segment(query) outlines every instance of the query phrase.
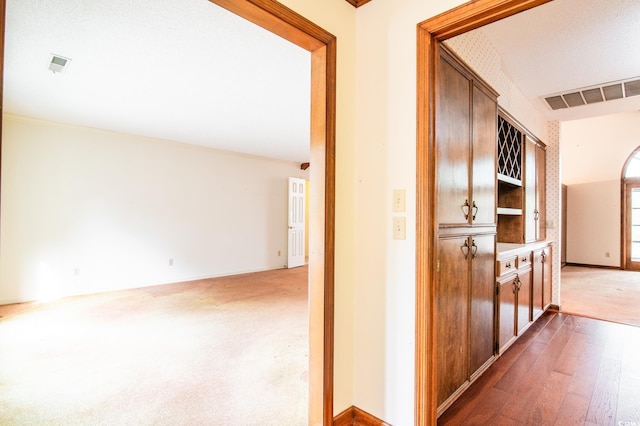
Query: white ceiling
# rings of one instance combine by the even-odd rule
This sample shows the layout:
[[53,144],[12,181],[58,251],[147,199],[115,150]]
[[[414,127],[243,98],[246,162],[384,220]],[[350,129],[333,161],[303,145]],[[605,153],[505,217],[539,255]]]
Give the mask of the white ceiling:
[[546,4],[479,29],[492,41],[501,57],[503,70],[521,91],[548,119],[563,121],[629,111],[640,109],[640,96],[565,109],[552,111],[543,98],[549,95],[604,83],[640,77],[640,0],[555,0]]
[[[214,147],[220,149],[305,163],[309,156],[310,53],[204,0],[111,0],[104,2],[80,0],[7,0],[4,105],[6,112],[61,122]],[[521,91],[548,119],[561,121],[640,109],[640,96],[552,112],[541,98],[562,91],[640,76],[640,0],[556,0],[480,29],[492,40],[501,56],[503,69]],[[54,74],[47,69],[51,53],[72,59],[66,73]]]
[[[120,0],[98,1],[76,0],[7,0],[4,105],[6,112],[49,120],[213,147],[220,149],[299,162],[308,162],[310,131],[310,53],[248,22],[205,0]],[[65,73],[55,74],[47,69],[51,53],[72,59]]]

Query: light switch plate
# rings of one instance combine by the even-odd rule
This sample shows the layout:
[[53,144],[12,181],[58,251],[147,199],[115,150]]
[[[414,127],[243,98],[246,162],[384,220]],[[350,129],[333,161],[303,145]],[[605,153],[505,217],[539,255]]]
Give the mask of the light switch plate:
[[406,191],[403,189],[394,189],[393,192],[393,212],[406,212]]
[[393,217],[393,239],[398,240],[406,240],[406,218],[401,216],[397,217]]

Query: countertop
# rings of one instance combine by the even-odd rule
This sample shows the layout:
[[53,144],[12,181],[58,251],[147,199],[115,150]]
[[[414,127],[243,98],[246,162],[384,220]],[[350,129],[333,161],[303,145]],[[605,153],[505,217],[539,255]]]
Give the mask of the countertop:
[[524,244],[508,243],[502,243],[498,242],[496,248],[496,257],[505,257],[518,254],[525,250],[528,251],[548,246],[553,244],[553,240],[543,240],[537,242]]

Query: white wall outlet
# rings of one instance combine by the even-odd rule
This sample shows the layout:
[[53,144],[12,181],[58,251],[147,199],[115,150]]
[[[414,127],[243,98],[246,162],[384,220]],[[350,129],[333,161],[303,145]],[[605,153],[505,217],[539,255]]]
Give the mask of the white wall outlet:
[[394,189],[393,192],[393,212],[406,212],[406,191],[403,189]]
[[406,217],[393,217],[393,239],[398,240],[406,240]]

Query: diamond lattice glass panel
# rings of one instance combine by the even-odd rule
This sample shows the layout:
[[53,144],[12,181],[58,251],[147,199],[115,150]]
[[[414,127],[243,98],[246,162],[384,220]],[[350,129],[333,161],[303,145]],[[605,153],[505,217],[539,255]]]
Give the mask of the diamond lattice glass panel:
[[521,166],[522,140],[522,133],[507,121],[499,116],[498,119],[498,173],[518,180],[522,179]]

